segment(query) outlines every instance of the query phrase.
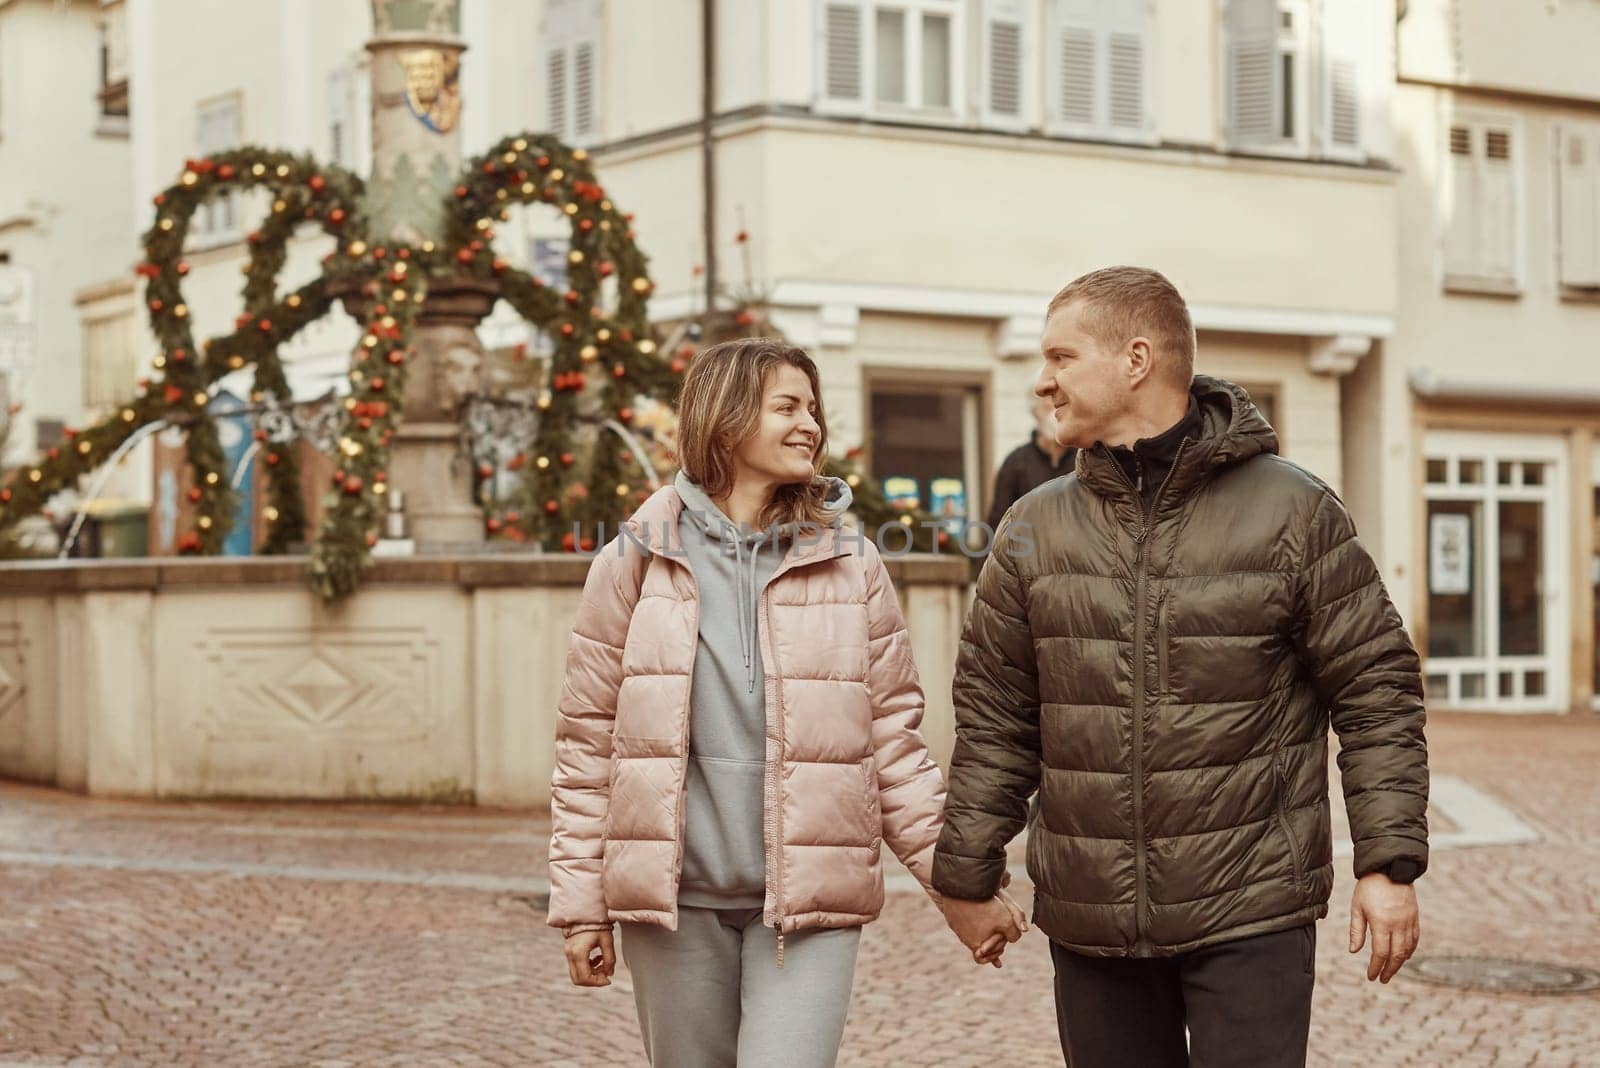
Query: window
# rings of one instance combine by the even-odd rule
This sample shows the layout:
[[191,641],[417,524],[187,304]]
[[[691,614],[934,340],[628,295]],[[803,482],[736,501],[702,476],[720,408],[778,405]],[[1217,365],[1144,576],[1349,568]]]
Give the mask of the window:
[[1148,0],[1053,0],[1049,40],[1053,43],[1050,60],[1051,132],[1067,135],[1138,141],[1152,141],[1154,133],[1151,111],[1153,11]]
[[90,407],[102,407],[126,402],[135,392],[137,374],[136,343],[136,320],[128,309],[120,309],[112,313],[83,319],[83,338],[85,366],[84,381],[84,404]]
[[[198,115],[197,144],[199,156],[207,156],[237,147],[241,142],[241,107],[239,95],[234,95],[200,105]],[[237,240],[240,230],[238,193],[228,192],[209,199],[198,208],[191,220],[191,234],[210,244],[220,244]]]
[[128,78],[126,66],[126,36],[125,7],[120,3],[104,6],[104,14],[99,26],[99,83],[97,96],[99,105],[98,133],[126,134],[128,129],[129,105]]
[[1444,271],[1446,288],[1515,294],[1519,288],[1520,226],[1515,162],[1520,151],[1520,136],[1509,118],[1460,116],[1449,126],[1444,191]]
[[1275,149],[1301,155],[1308,151],[1307,122],[1307,46],[1309,38],[1308,12],[1305,0],[1227,0],[1225,12],[1227,120],[1227,139],[1231,147],[1261,150]]
[[976,376],[950,375],[938,380],[902,377],[903,372],[867,372],[869,438],[866,443],[870,472],[893,503],[913,504],[951,522],[952,535],[959,534],[965,521],[983,519],[986,501],[982,499],[986,473],[982,455],[983,382]]
[[1560,162],[1558,170],[1559,197],[1558,210],[1559,277],[1563,286],[1588,289],[1600,287],[1600,126],[1574,126],[1561,129],[1559,142]]
[[[939,116],[956,117],[963,109],[963,42],[962,5],[958,0],[824,0],[821,17],[822,46],[819,58],[819,109],[835,113],[871,113],[893,117]],[[999,49],[1003,53],[1008,32],[1020,44],[1020,17],[1013,16],[1008,23],[1003,16]],[[1006,103],[1006,78],[1019,77],[1000,70],[997,90],[1002,103]]]
[[1446,706],[1504,709],[1549,710],[1564,707],[1557,680],[1566,678],[1568,637],[1564,594],[1567,572],[1566,544],[1565,445],[1559,437],[1430,431],[1424,443],[1426,515],[1425,546],[1427,612],[1425,662],[1430,700]]
[[565,142],[578,145],[593,143],[600,136],[599,63],[600,23],[597,0],[547,0],[543,30],[545,70],[545,120],[548,131]]

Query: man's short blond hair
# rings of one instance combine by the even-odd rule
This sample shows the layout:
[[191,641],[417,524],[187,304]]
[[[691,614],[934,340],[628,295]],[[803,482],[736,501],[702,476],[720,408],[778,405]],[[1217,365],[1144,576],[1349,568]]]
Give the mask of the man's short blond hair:
[[1095,270],[1072,281],[1049,302],[1047,317],[1072,304],[1082,305],[1084,326],[1102,345],[1118,349],[1133,337],[1148,337],[1156,353],[1159,367],[1186,386],[1192,378],[1196,346],[1195,333],[1186,303],[1176,287],[1163,274],[1148,268],[1117,266]]

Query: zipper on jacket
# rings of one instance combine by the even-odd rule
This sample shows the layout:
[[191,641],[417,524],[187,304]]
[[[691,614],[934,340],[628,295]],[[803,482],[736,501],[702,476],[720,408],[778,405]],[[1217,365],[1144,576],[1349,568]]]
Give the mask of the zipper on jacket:
[[1147,598],[1147,542],[1163,497],[1190,439],[1185,437],[1181,442],[1148,510],[1144,509],[1141,493],[1114,457],[1108,457],[1124,482],[1135,494],[1135,502],[1140,511],[1141,522],[1134,535],[1137,548],[1135,564],[1136,591],[1134,625],[1134,667],[1136,676],[1133,695],[1133,785],[1136,885],[1135,930],[1134,956],[1148,955],[1150,948],[1145,941],[1145,932],[1148,928],[1147,853],[1143,819],[1143,720],[1146,695],[1145,611]]
[[1168,590],[1164,587],[1159,593],[1157,599],[1157,645],[1158,667],[1158,691],[1165,696],[1169,689],[1168,653],[1169,633],[1167,609]]
[[681,872],[687,832],[687,805],[686,800],[691,738],[692,712],[692,684],[698,651],[698,627],[701,603],[697,584],[692,569],[684,562],[673,560],[688,574],[691,586],[695,591],[693,620],[690,632],[697,646],[691,653],[686,683],[682,722],[681,746],[683,755],[678,803],[676,844],[672,880],[673,899],[672,904],[674,919],[678,917],[677,897],[681,886]]
[[1291,862],[1296,888],[1303,892],[1305,888],[1305,874],[1298,847],[1298,842],[1287,814],[1286,800],[1287,782],[1287,754],[1280,742],[1274,753],[1274,765],[1278,788],[1276,792],[1276,814],[1289,845]]
[[768,713],[776,725],[777,754],[775,764],[765,772],[773,777],[772,804],[766,806],[765,819],[769,837],[767,873],[772,882],[774,903],[774,925],[777,930],[777,967],[782,968],[784,962],[782,828],[782,778],[781,769],[784,757],[784,713],[782,701],[782,679],[771,631],[770,601],[768,592],[772,579],[762,589],[758,615],[758,637],[764,637],[770,652],[772,672],[764,672],[770,695]]

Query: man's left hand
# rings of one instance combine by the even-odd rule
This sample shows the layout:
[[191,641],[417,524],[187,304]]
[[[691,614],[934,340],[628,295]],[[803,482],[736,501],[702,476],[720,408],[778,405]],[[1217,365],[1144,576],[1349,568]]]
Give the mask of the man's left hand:
[[1416,950],[1420,937],[1419,913],[1414,886],[1394,883],[1382,872],[1373,872],[1359,878],[1352,898],[1349,934],[1349,953],[1356,954],[1361,950],[1370,928],[1372,946],[1367,978],[1387,984]]

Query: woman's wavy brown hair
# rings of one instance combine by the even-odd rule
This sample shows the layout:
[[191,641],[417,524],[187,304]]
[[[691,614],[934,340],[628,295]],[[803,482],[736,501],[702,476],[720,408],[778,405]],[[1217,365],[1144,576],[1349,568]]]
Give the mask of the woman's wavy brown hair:
[[714,500],[724,499],[733,489],[735,474],[734,450],[756,432],[761,421],[763,395],[770,376],[783,366],[794,366],[806,375],[816,400],[815,418],[820,431],[811,480],[780,486],[758,517],[757,526],[762,529],[790,522],[828,525],[836,516],[825,504],[828,485],[820,476],[827,458],[828,434],[817,367],[806,351],[773,338],[748,338],[719,343],[696,356],[686,374],[679,400],[678,452],[681,469]]

